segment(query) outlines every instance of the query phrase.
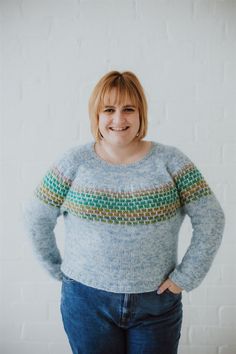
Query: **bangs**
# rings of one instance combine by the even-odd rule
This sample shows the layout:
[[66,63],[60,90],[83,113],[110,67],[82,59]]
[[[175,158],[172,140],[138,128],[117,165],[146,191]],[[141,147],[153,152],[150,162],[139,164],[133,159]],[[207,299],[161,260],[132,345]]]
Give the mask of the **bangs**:
[[[129,85],[129,83],[119,79],[114,82],[110,83],[106,86],[104,88],[100,96],[100,100],[98,104],[98,111],[101,111],[104,107],[106,105],[120,105],[131,104],[137,106],[138,109],[140,100],[139,100],[136,93],[134,88]],[[111,98],[112,91],[115,92],[114,98]]]

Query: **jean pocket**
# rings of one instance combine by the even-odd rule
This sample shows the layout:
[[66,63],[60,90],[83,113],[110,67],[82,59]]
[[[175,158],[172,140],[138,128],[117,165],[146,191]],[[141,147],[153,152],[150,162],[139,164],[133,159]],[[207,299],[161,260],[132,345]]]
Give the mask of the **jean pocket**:
[[182,294],[182,292],[178,293],[174,293],[167,288],[165,291],[165,293],[170,294],[176,297],[183,295]]

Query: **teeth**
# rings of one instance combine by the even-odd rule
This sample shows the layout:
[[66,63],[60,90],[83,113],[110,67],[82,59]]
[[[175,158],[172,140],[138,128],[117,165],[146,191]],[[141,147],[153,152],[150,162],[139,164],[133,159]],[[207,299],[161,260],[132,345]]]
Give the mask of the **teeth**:
[[119,131],[126,130],[128,127],[124,128],[115,128],[117,129],[113,128],[109,128],[116,131]]

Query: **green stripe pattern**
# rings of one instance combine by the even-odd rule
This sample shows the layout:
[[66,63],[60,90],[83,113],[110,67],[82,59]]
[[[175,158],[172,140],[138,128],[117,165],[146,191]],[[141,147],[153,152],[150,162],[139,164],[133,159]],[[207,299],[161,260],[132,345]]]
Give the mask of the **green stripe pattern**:
[[105,223],[135,225],[138,224],[151,224],[171,219],[176,215],[178,208],[202,197],[211,194],[210,189],[200,172],[192,162],[185,166],[173,176],[173,180],[161,186],[129,192],[121,192],[105,189],[98,189],[80,186],[78,182],[72,183],[72,181],[61,174],[55,167],[48,171],[41,183],[36,190],[36,196],[46,203],[53,206],[58,207],[62,206],[63,210],[81,218],[89,220],[105,222]]
[[172,182],[162,187],[133,192],[116,192],[104,190],[94,190],[86,188],[82,188],[78,186],[70,189],[67,196],[63,207],[73,214],[89,220],[103,221],[107,223],[124,224],[148,224],[166,220],[174,216],[179,205],[179,200],[177,191],[174,187]]
[[212,191],[201,173],[196,167],[193,163],[188,163],[177,173],[172,176],[176,184],[180,197],[181,201],[181,205],[186,205],[192,202],[197,200],[202,197],[212,194]]
[[41,200],[47,204],[52,205],[50,206],[60,207],[63,203],[68,192],[71,186],[72,182],[71,180],[67,178],[58,170],[56,166],[53,166],[53,167],[49,169],[40,183],[37,187],[35,191],[35,195]]

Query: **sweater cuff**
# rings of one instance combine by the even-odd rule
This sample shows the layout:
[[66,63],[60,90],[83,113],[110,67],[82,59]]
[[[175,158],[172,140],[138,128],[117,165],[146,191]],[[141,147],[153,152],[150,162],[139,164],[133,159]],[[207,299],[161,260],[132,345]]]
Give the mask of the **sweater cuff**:
[[46,265],[45,263],[45,266],[47,270],[51,276],[52,277],[57,280],[60,281],[62,281],[62,276],[63,274],[61,270],[61,263],[59,264],[60,263],[54,264],[50,264],[49,266],[48,262]]
[[174,271],[169,274],[168,278],[173,281],[176,285],[183,289],[187,292],[189,292],[195,288],[199,284],[193,284],[193,282],[189,280],[189,277],[188,277],[179,271],[180,270],[175,269]]

